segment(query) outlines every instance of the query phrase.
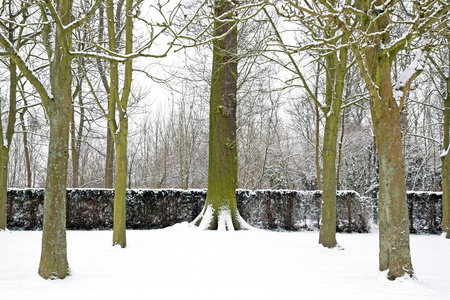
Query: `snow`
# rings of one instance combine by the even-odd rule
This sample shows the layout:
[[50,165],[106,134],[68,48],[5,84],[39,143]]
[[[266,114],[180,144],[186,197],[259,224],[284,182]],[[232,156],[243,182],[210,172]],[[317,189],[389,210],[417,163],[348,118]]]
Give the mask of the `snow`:
[[448,147],[447,148],[447,149],[442,150],[441,154],[440,155],[441,158],[446,157],[448,154],[450,150],[450,143]]
[[72,275],[63,280],[44,280],[36,273],[39,264],[41,231],[0,231],[0,289],[3,299],[223,299],[388,299],[392,300],[405,299],[450,299],[450,291],[447,287],[450,273],[450,240],[434,235],[411,236],[412,259],[417,279],[402,278],[392,282],[386,279],[386,273],[378,272],[378,233],[362,234],[338,234],[337,239],[342,248],[331,250],[318,245],[318,232],[272,232],[259,230],[239,231],[203,231],[186,223],[182,223],[165,229],[127,232],[128,248],[111,247],[112,231],[67,231],[68,257]]
[[424,64],[426,57],[425,53],[420,49],[416,49],[415,57],[411,64],[402,72],[401,72],[395,85],[394,92],[394,98],[399,101],[404,93],[403,88],[405,88],[411,80],[416,73],[422,71],[424,67]]

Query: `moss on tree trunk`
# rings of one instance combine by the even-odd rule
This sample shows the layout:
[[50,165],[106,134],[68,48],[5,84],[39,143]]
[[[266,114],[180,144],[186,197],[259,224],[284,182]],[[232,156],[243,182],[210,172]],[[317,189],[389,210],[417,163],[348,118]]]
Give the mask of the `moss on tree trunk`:
[[237,209],[235,192],[237,183],[237,170],[238,166],[237,157],[236,131],[237,85],[237,32],[236,23],[232,19],[234,15],[233,8],[236,5],[234,1],[223,1],[215,0],[214,5],[214,13],[216,17],[222,16],[222,20],[216,19],[214,23],[214,30],[213,34],[216,38],[213,43],[213,62],[211,83],[210,106],[209,160],[208,173],[208,189],[206,202],[202,214],[196,219],[195,224],[205,229],[217,229],[236,230],[241,229],[241,219]]
[[113,238],[113,245],[119,245],[123,248],[126,247],[126,196],[127,174],[127,130],[128,124],[123,124],[128,121],[125,119],[121,124],[121,130],[116,139],[116,173],[115,187],[114,206]]
[[326,118],[323,148],[323,194],[322,199],[321,220],[319,238],[319,243],[325,247],[332,248],[337,245],[336,236],[336,154],[338,126],[339,115],[333,114]]
[[[69,150],[68,146],[70,121],[72,108],[71,85],[72,81],[71,66],[71,58],[66,51],[71,48],[71,38],[69,33],[64,33],[57,27],[55,38],[55,47],[50,69],[50,83],[53,97],[46,106],[46,110],[50,123],[50,136],[47,169],[46,185],[44,199],[44,212],[42,246],[39,273],[44,278],[65,278],[69,273],[69,267],[67,257],[66,232],[66,195],[67,173]],[[71,8],[72,2],[68,0],[57,1],[58,13],[64,25],[71,22]]]
[[[117,62],[110,62],[110,90],[108,118],[108,122],[115,145],[116,151],[116,175],[115,186],[114,209],[113,240],[113,245],[119,245],[123,248],[126,247],[126,192],[128,168],[127,159],[128,118],[127,112],[129,95],[131,91],[132,73],[132,60],[128,59],[125,63],[125,68],[123,86],[121,98],[119,96],[119,79],[118,66]],[[126,0],[125,43],[125,54],[131,54],[133,45],[132,40],[133,25],[131,12],[133,5],[133,0]],[[111,0],[106,1],[107,8],[108,30],[109,46],[111,51],[116,51],[116,39],[114,19],[114,2]],[[119,120],[118,124],[115,116],[116,110]]]
[[388,277],[392,279],[408,274],[412,277],[413,271],[410,255],[409,236],[409,222],[407,205],[406,200],[406,188],[405,177],[404,156],[402,150],[402,137],[400,119],[400,114],[381,106],[371,110],[376,110],[373,114],[374,129],[379,160],[379,196],[378,200],[379,220],[379,243],[380,247],[379,258],[379,267],[381,271],[389,270]]
[[[404,157],[402,141],[402,133],[400,119],[409,85],[420,72],[416,72],[409,78],[408,83],[403,85],[402,90],[397,92],[401,93],[401,98],[394,98],[391,76],[391,66],[399,50],[404,49],[407,45],[400,45],[388,52],[383,50],[382,45],[388,43],[390,39],[389,33],[386,29],[391,21],[388,14],[376,13],[379,15],[361,15],[362,30],[367,30],[371,33],[375,32],[371,41],[373,47],[360,49],[358,44],[351,44],[362,77],[370,94],[371,113],[379,163],[379,191],[378,200],[379,222],[379,270],[384,271],[388,270],[388,279],[394,279],[406,275],[413,276],[414,273],[410,256],[409,223],[408,212],[406,200],[406,187]],[[356,4],[358,9],[367,12],[371,4],[371,1],[360,1]],[[379,0],[376,5],[384,5],[384,1]]]
[[408,211],[406,199],[406,190],[405,167],[402,138],[401,117],[402,110],[394,98],[390,74],[391,67],[390,58],[386,56],[377,60],[372,70],[376,83],[379,88],[376,94],[372,94],[371,112],[379,163],[379,193],[378,200],[379,222],[379,269],[383,271],[388,270],[388,279],[394,279],[406,275],[413,276],[413,269],[410,256],[409,223]]
[[325,93],[326,106],[324,110],[325,119],[324,138],[322,156],[323,154],[323,192],[319,241],[324,247],[332,248],[337,246],[336,235],[336,193],[337,183],[336,164],[339,121],[343,97],[344,84],[346,71],[348,49],[345,47],[338,52],[330,54],[326,57],[326,95]]
[[9,151],[8,147],[1,146],[0,157],[0,194],[0,230],[5,230],[7,226],[7,212],[6,214],[7,206],[7,187],[8,167]]
[[[70,110],[70,101],[64,101],[64,95],[55,93],[55,98],[48,113],[50,121],[50,140],[47,169],[47,175],[44,199],[44,212],[42,246],[39,273],[44,279],[53,278],[65,278],[68,274],[69,269],[67,257],[66,234],[66,187],[67,177],[69,126]],[[60,83],[60,87],[68,88],[70,100],[70,80],[68,85],[57,79],[55,81]]]

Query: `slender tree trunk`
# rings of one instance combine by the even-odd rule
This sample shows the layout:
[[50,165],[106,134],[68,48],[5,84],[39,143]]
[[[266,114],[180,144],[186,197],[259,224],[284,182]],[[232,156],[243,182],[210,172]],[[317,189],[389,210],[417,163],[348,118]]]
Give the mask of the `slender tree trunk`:
[[[126,60],[125,65],[124,80],[122,93],[122,97],[119,99],[119,83],[118,66],[116,62],[110,62],[110,76],[109,123],[111,131],[111,135],[114,139],[116,150],[116,177],[115,186],[114,209],[113,240],[113,245],[119,245],[123,248],[126,247],[126,194],[128,165],[127,160],[128,115],[127,114],[128,100],[131,92],[132,70],[132,60]],[[133,26],[132,17],[129,12],[131,12],[133,4],[133,0],[126,0],[125,45],[125,54],[131,54],[133,46],[132,37]],[[116,51],[116,43],[117,43],[115,31],[114,16],[114,6],[112,0],[107,0],[107,8],[108,30],[109,46],[111,51]],[[117,109],[119,119],[119,123],[116,122],[115,115]]]
[[[114,180],[114,139],[112,135],[112,130],[109,122],[107,122],[106,143],[106,149],[105,172],[105,188],[113,188]],[[111,90],[108,81],[106,72],[100,59],[97,59],[97,66],[102,83],[107,94],[110,94]],[[104,32],[104,10],[103,6],[99,6],[99,40],[103,42]],[[114,104],[109,101],[108,104],[108,118],[113,119],[115,112],[115,108]],[[114,82],[113,85],[114,88]]]
[[[315,124],[315,162],[316,172],[317,188],[318,190],[322,190],[321,172],[320,159],[320,111],[319,107],[317,103],[314,103],[316,121]],[[319,63],[317,64],[316,77],[314,91],[314,95],[317,100],[318,97],[319,86],[320,74],[321,64]]]
[[[14,133],[14,129],[16,121],[17,91],[17,86],[18,80],[16,63],[11,59],[9,59],[9,65],[10,85],[8,122],[7,126],[6,135],[4,137],[2,124],[0,124],[0,137],[2,138],[2,142],[0,145],[0,217],[0,230],[5,230],[7,225],[7,188],[8,174],[9,152],[10,147]],[[14,41],[14,26],[10,23],[8,39],[12,42]],[[11,17],[12,14],[11,9],[11,4],[9,7]]]
[[235,26],[233,8],[236,2],[216,0],[214,4],[214,13],[216,17],[227,14],[222,20],[216,19],[214,23],[214,37],[221,36],[228,32],[223,39],[215,39],[213,43],[213,61],[211,87],[210,102],[209,165],[208,170],[208,189],[206,202],[203,212],[193,223],[204,229],[236,230],[241,229],[240,217],[237,209],[235,192],[237,183],[237,156],[236,133],[236,123],[237,63],[236,59],[237,43],[237,30]]
[[116,159],[117,157],[116,168],[115,193],[114,202],[114,211],[113,234],[113,245],[119,245],[123,248],[126,247],[126,198],[127,176],[127,128],[128,126],[126,118],[120,125],[121,129],[116,138],[115,149],[116,147]]
[[[65,278],[69,273],[69,269],[67,257],[66,230],[66,188],[67,178],[69,130],[72,104],[71,85],[71,58],[62,48],[61,44],[66,43],[65,47],[71,47],[71,39],[70,34],[64,35],[57,27],[55,37],[55,50],[50,69],[50,81],[53,97],[46,108],[50,123],[50,139],[47,168],[47,174],[44,201],[44,212],[42,246],[39,273],[44,279],[55,278]],[[71,22],[71,0],[59,0],[58,5],[58,13],[64,25]]]
[[[107,142],[106,149],[106,154],[105,175],[105,187],[108,188],[113,188],[114,184],[114,159],[115,159],[114,155],[115,149],[114,144],[114,140],[111,132],[112,130],[109,124],[108,123],[106,142]],[[110,115],[115,112],[114,108],[108,107],[108,111]]]
[[4,146],[0,146],[1,147],[0,158],[0,168],[1,166],[0,175],[0,230],[6,230],[7,226],[7,180],[8,172],[7,174],[8,158],[9,154],[8,148]]
[[325,247],[332,248],[337,245],[336,238],[336,154],[337,144],[338,126],[339,114],[333,113],[326,118],[324,137],[322,154],[323,156],[323,174],[322,217],[321,215],[322,222],[320,228],[319,243]]
[[[3,137],[3,127],[0,123],[0,135],[3,140],[0,146],[0,230],[5,230],[7,225],[7,184],[8,172],[9,150],[10,141],[12,140],[13,129],[8,128],[6,134],[6,138]],[[10,59],[9,71],[10,77],[10,111],[9,113],[10,119],[8,123],[11,122],[11,115],[14,115],[14,124],[15,122],[16,107],[17,87],[17,75],[16,64]]]
[[[28,135],[27,130],[25,124],[25,120],[24,116],[27,110],[24,108],[19,115],[21,124],[21,126],[23,133],[23,144],[24,148],[25,164],[27,178],[27,182],[26,187],[31,189],[32,185],[32,177],[31,164],[30,153],[28,145]],[[26,107],[26,102],[24,104]]]
[[[79,175],[79,154],[77,151],[77,146],[76,148],[77,140],[77,135],[75,127],[76,127],[75,120],[75,111],[72,105],[71,118],[70,130],[71,142],[71,148],[72,170],[72,186],[73,188],[77,188],[79,187],[79,183],[78,179]],[[78,91],[73,94],[73,99],[75,99],[77,93],[82,91]],[[77,86],[77,90],[81,88],[80,86]],[[81,81],[77,84],[81,85]]]
[[316,103],[315,106],[316,123],[315,134],[315,165],[316,169],[317,187],[318,190],[322,190],[321,170],[320,161],[320,121],[319,108]]
[[326,59],[326,70],[327,74],[326,79],[326,108],[324,112],[326,122],[325,123],[323,148],[322,152],[323,158],[323,186],[321,223],[319,237],[319,243],[325,247],[332,248],[337,246],[336,235],[336,170],[337,144],[339,124],[346,69],[348,49],[344,48],[337,53],[328,55]]
[[345,109],[342,114],[341,125],[341,133],[338,148],[338,158],[336,174],[336,179],[337,187],[338,191],[341,187],[340,178],[341,167],[342,157],[342,150],[344,137],[345,129]]
[[442,209],[443,213],[442,225],[442,229],[447,239],[450,239],[450,152],[450,110],[450,75],[446,79],[446,97],[444,100],[444,138],[443,143],[444,151],[441,157],[442,161],[442,190],[443,194],[442,199],[443,205]]

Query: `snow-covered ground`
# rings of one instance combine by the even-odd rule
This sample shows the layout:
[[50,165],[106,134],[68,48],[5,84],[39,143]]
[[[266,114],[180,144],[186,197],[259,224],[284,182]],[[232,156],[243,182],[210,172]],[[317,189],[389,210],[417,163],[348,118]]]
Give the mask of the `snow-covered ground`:
[[161,230],[127,231],[128,248],[111,247],[112,231],[68,231],[68,257],[72,275],[63,280],[43,280],[37,274],[40,252],[41,232],[9,231],[0,233],[0,299],[74,299],[78,300],[99,299],[301,299],[409,299],[450,299],[450,241],[439,236],[411,235],[412,258],[417,279],[399,279],[393,282],[387,280],[385,274],[378,271],[378,233],[364,234],[339,234],[337,238],[343,250],[329,250],[318,245],[318,232],[273,232],[257,230],[233,232],[203,231],[183,223]]

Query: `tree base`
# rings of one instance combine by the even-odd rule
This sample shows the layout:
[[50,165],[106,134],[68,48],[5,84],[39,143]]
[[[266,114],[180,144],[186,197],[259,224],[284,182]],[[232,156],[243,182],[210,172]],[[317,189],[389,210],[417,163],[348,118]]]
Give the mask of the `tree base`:
[[67,267],[66,269],[65,267],[60,270],[51,269],[40,266],[38,272],[39,275],[44,279],[48,280],[52,280],[63,279],[70,275],[70,269]]
[[223,207],[217,210],[215,210],[211,205],[206,206],[200,214],[191,224],[198,227],[202,230],[215,230],[226,231],[245,230],[249,230],[253,228],[242,218],[236,209],[233,213],[228,207]]

